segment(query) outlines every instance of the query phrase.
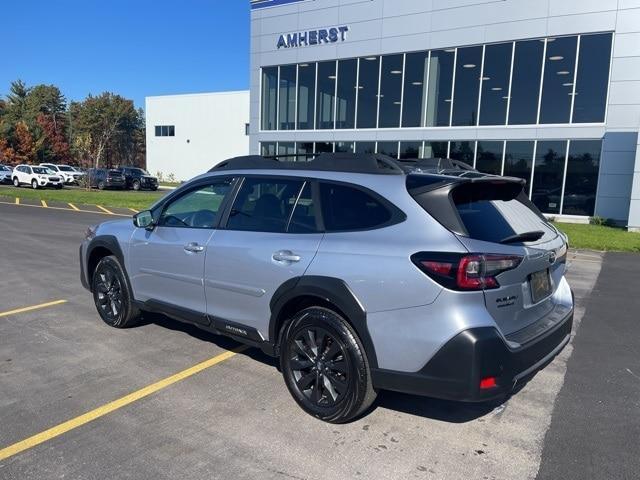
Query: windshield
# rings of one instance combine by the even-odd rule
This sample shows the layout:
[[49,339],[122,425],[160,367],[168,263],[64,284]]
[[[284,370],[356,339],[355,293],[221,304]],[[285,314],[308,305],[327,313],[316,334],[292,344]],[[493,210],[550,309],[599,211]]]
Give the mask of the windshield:
[[65,172],[73,172],[74,170],[72,167],[64,165],[60,165],[62,166],[58,166],[58,170]]
[[37,174],[52,174],[55,173],[51,170],[47,168],[43,167],[32,167],[34,173]]
[[144,170],[140,168],[133,168],[129,170],[134,173],[138,173],[142,175],[149,175],[149,173]]
[[1,165],[0,166],[0,171],[11,171],[11,169],[5,166]]

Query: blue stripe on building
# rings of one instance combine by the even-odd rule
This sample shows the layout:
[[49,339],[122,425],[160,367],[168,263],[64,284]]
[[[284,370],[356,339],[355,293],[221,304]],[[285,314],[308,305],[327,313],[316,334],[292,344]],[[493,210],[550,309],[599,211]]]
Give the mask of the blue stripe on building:
[[253,0],[251,6],[252,9],[257,9],[269,7],[278,6],[294,3],[302,2],[307,0]]

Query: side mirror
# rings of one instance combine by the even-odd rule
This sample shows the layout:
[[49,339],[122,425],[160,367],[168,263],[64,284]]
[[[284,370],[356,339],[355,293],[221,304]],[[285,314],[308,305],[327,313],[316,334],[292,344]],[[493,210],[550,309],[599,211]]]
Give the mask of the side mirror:
[[146,210],[140,212],[133,216],[133,222],[135,226],[139,228],[152,229],[155,225],[154,219],[151,210]]

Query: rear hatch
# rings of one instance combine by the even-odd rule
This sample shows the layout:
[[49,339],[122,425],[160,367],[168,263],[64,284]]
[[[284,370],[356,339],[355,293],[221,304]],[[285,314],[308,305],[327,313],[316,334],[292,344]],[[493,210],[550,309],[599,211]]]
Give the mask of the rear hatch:
[[565,295],[556,295],[565,271],[567,247],[566,240],[546,219],[529,200],[524,192],[524,182],[519,179],[478,175],[473,178],[410,174],[407,181],[408,190],[416,201],[437,220],[454,233],[470,254],[476,255],[487,270],[492,269],[496,272],[490,283],[486,282],[483,289],[486,306],[506,339],[516,344],[522,344],[532,340],[558,323],[569,313],[571,306]]

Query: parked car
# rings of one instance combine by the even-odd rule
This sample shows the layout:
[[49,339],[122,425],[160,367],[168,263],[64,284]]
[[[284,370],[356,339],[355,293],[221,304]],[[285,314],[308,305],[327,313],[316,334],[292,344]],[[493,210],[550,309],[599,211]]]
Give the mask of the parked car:
[[12,180],[12,170],[10,167],[0,164],[0,184],[11,184]]
[[92,188],[97,188],[101,190],[108,188],[126,189],[126,182],[122,172],[116,169],[103,169],[99,168],[97,169],[89,169],[87,173],[89,179],[89,183]]
[[19,187],[21,185],[30,185],[34,189],[52,187],[59,189],[63,188],[64,182],[62,178],[46,167],[25,165],[17,165],[12,172],[12,180],[15,187]]
[[258,157],[243,157],[225,161],[159,200],[150,210],[137,213],[132,219],[105,223],[89,228],[80,249],[82,284],[91,291],[100,317],[110,326],[121,328],[133,325],[143,312],[158,312],[260,348],[279,359],[285,383],[297,403],[308,413],[327,422],[346,422],[366,411],[380,389],[472,402],[502,398],[548,362],[568,343],[572,329],[573,295],[565,277],[568,240],[527,200],[522,179],[485,175],[448,160],[400,162],[383,155],[321,154],[310,162],[279,162]]
[[78,185],[82,179],[84,175],[83,173],[77,171],[72,167],[68,165],[59,165],[48,163],[42,163],[39,165],[49,169],[54,172],[61,177],[66,185]]
[[126,188],[136,190],[146,189],[154,191],[158,189],[158,178],[151,175],[143,169],[136,167],[123,167],[119,169],[125,177],[126,181]]

